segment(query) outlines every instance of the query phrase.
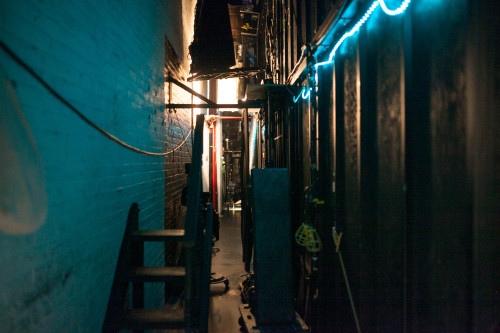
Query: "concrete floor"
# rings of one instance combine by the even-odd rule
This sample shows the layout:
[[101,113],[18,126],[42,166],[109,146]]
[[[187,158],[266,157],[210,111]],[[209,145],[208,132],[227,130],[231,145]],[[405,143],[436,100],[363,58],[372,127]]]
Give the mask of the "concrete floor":
[[[242,260],[242,249],[240,225],[241,212],[237,211],[224,211],[224,215],[220,220],[220,234],[219,241],[215,242],[214,249],[218,249],[212,259],[212,271],[218,275],[223,275],[229,279],[229,288],[226,288],[225,283],[212,284],[208,323],[208,333],[240,333],[244,331],[239,324],[238,320],[240,316],[239,309],[241,302],[240,290],[238,288],[239,282],[243,281],[246,277]],[[153,333],[184,333],[185,329],[169,329],[167,330],[154,330]]]
[[241,332],[238,322],[240,315],[238,307],[241,303],[240,292],[238,288],[238,284],[245,279],[245,274],[244,265],[242,261],[242,248],[240,226],[240,219],[241,213],[238,211],[224,211],[224,215],[220,220],[220,239],[215,243],[214,248],[220,249],[212,259],[212,272],[226,276],[229,280],[229,288],[227,291],[223,283],[217,284],[212,284],[211,289],[210,309],[209,318],[209,333],[233,333]]

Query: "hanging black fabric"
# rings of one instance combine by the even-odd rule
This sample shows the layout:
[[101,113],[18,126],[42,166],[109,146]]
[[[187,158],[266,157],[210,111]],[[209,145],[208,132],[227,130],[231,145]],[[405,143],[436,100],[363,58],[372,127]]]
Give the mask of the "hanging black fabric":
[[228,69],[235,64],[233,44],[227,0],[198,0],[196,8],[195,24],[194,39],[189,48],[192,60],[191,69],[191,73],[205,73],[218,70]]

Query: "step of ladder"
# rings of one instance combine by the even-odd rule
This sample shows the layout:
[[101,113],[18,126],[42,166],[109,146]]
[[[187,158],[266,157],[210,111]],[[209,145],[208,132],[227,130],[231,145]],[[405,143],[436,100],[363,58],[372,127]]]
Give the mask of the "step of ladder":
[[183,280],[186,276],[186,272],[184,267],[138,267],[132,268],[129,272],[129,280],[133,282],[162,282]]
[[139,241],[164,241],[179,242],[183,240],[185,233],[184,229],[166,229],[162,230],[138,230],[132,233],[132,239]]
[[186,324],[183,308],[173,310],[143,309],[133,309],[125,310],[117,317],[115,322],[118,323],[119,329],[173,329],[184,328]]

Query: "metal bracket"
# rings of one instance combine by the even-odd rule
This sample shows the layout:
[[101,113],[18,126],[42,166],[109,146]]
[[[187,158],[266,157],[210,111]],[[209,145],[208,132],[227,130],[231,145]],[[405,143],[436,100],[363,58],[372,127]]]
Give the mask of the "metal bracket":
[[[214,108],[216,104],[216,103],[195,91],[169,75],[166,78],[166,82],[173,83],[175,84],[184,90],[199,98],[201,100],[207,103],[206,106],[208,108]],[[177,105],[175,104],[166,104],[168,109],[169,108],[174,108],[175,106],[170,107],[167,105]]]
[[207,104],[185,104],[171,103],[165,104],[165,107],[170,109],[175,108],[183,109],[196,108],[203,108],[226,109],[232,109],[236,108],[240,109],[249,108],[258,108],[262,107],[263,101],[259,100],[249,101],[240,101],[236,104],[218,104],[188,87],[171,76],[166,76],[166,82],[173,83],[175,84],[184,90],[197,97],[201,100]]

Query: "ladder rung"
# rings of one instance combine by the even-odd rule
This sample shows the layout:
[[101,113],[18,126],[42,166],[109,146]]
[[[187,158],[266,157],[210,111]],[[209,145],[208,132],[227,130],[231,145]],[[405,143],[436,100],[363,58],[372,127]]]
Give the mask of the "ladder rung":
[[180,308],[178,309],[168,311],[155,309],[154,310],[148,309],[137,309],[125,310],[118,319],[118,324],[121,329],[131,329],[135,328],[140,329],[166,329],[181,328],[185,327],[184,309]]
[[136,267],[131,270],[129,277],[131,281],[140,281],[159,282],[176,280],[185,278],[186,272],[184,267]]
[[185,235],[184,229],[167,229],[163,230],[139,230],[132,233],[133,239],[145,241],[182,241],[184,238],[184,233]]

